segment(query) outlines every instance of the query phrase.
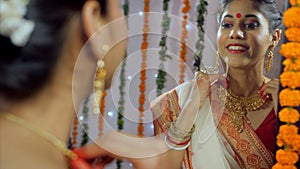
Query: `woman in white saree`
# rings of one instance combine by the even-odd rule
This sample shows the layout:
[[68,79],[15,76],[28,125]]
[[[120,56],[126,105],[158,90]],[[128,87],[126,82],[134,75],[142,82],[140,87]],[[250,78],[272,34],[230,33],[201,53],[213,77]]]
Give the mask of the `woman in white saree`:
[[[111,133],[96,142],[115,156],[125,158],[131,161],[135,168],[146,169],[178,169],[182,168],[193,169],[269,169],[273,164],[273,157],[275,146],[276,111],[278,80],[267,78],[264,74],[264,67],[267,71],[272,67],[273,51],[280,39],[281,33],[280,28],[282,24],[280,12],[274,0],[222,0],[219,15],[219,26],[217,39],[218,53],[226,68],[225,74],[208,74],[208,71],[198,72],[193,80],[187,82],[164,94],[151,103],[151,107],[154,117],[155,134],[159,136],[155,139],[142,140],[132,137],[128,137],[117,132]],[[106,151],[94,144],[81,149],[88,158],[104,155]]]
[[[266,78],[263,73],[264,67],[268,72],[272,64],[273,51],[280,39],[281,15],[274,0],[223,0],[221,4],[217,41],[218,49],[218,54],[227,67],[224,75],[208,75],[206,71],[197,73],[194,80],[183,84],[160,97],[152,103],[152,109],[155,119],[155,134],[166,133],[165,142],[172,149],[169,153],[177,156],[173,159],[174,165],[170,168],[180,168],[178,161],[183,158],[185,168],[204,169],[254,168],[258,169],[269,168],[273,165],[273,156],[275,143],[276,111],[278,80]],[[175,139],[176,136],[180,136],[179,132],[174,132],[174,128],[187,135],[192,128],[195,124],[195,130],[188,141]]]

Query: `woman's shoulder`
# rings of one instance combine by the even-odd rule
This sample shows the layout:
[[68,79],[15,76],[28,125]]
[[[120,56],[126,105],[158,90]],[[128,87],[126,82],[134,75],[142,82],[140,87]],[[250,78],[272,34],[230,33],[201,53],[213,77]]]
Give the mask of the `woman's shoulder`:
[[277,91],[279,87],[279,79],[275,78],[270,78],[272,79],[267,79],[265,82],[267,87],[269,88]]
[[266,84],[271,83],[279,83],[279,79],[277,78],[265,78],[265,82]]

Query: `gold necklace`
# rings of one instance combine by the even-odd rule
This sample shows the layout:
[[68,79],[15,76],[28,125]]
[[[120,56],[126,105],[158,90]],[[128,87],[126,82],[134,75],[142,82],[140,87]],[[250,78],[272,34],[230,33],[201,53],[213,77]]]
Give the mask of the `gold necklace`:
[[217,91],[218,92],[218,96],[219,98],[231,112],[230,113],[230,120],[240,134],[243,131],[244,127],[243,117],[244,117],[250,125],[250,121],[246,116],[248,111],[253,111],[257,110],[263,106],[266,100],[261,97],[259,92],[249,97],[244,97],[235,95],[232,90],[228,88],[226,89],[222,86],[220,86]]
[[48,132],[29,122],[21,118],[10,113],[1,113],[2,115],[0,116],[2,116],[8,120],[18,124],[34,132],[40,136],[44,138],[54,145],[56,147],[65,155],[72,160],[74,160],[78,159],[78,155],[76,154],[72,151],[68,149],[65,143],[54,136]]

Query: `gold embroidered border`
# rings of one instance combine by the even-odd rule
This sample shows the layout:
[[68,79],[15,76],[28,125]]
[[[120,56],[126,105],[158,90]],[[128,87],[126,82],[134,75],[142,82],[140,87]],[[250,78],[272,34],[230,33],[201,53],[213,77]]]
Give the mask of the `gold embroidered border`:
[[273,156],[272,156],[264,145],[256,134],[254,130],[252,128],[248,123],[245,123],[246,127],[245,128],[245,132],[247,136],[251,139],[256,146],[256,148],[260,151],[258,152],[266,158],[263,158],[268,165],[269,163],[269,167],[271,168],[273,164]]
[[[154,118],[155,134],[156,135],[160,134],[166,131],[170,126],[171,122],[175,120],[178,116],[181,111],[180,104],[179,106],[178,100],[178,96],[176,90],[172,90],[172,91],[168,93],[161,97],[159,101],[152,107],[151,107],[153,114]],[[186,150],[183,161],[185,165],[186,169],[193,169],[192,164],[192,157],[191,144]],[[165,101],[170,102],[170,111],[164,111],[166,110],[160,103],[164,102]],[[170,112],[171,112],[175,113],[175,117],[169,121],[166,119],[165,118],[166,116],[170,116]],[[159,128],[155,127],[158,126],[159,126]]]
[[[226,139],[230,146],[231,147],[236,147],[233,144],[233,143],[232,139],[230,139],[227,137],[224,136],[229,134],[224,134],[228,132],[222,130],[226,130],[228,128],[224,127],[220,127],[222,126],[220,125],[219,124],[217,128],[220,133],[221,135],[222,133],[222,136]],[[239,155],[238,151],[234,148],[233,149],[233,150],[235,153],[235,160],[237,160],[237,162],[241,168],[242,169],[247,169],[247,168],[244,161],[243,161],[241,156]],[[228,116],[227,112],[226,115],[224,112],[223,116]]]
[[[240,137],[241,137],[245,139],[245,140],[249,140],[251,144],[252,153],[257,155],[262,158],[263,164],[264,165],[268,165],[264,167],[272,168],[271,167],[273,162],[272,158],[273,159],[272,155],[270,154],[261,141],[253,130],[251,130],[251,126],[247,125],[246,125],[244,129],[244,132],[240,133]],[[218,128],[220,132],[220,129],[223,136],[224,136],[230,145],[233,149],[236,154],[238,163],[241,165],[241,168],[247,168],[249,167],[246,161],[245,160],[247,159],[243,159],[242,156],[247,156],[247,154],[243,155],[239,154],[238,152],[239,152],[236,148],[235,143],[239,141],[237,140],[229,137],[228,134],[227,129],[231,124],[228,123],[227,126],[222,125],[222,123],[221,122],[219,127]],[[223,116],[228,116],[228,113],[224,113]],[[244,118],[244,123],[247,124],[245,120]],[[249,138],[247,139],[244,138]],[[252,151],[255,150],[257,151]]]

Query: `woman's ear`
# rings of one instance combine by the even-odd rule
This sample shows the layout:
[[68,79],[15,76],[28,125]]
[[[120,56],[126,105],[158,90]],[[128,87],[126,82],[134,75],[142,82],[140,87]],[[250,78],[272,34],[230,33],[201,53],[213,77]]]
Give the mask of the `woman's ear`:
[[105,20],[101,15],[101,7],[98,1],[91,0],[87,0],[84,4],[83,6],[82,13],[82,18],[83,30],[86,36],[89,37],[93,35],[99,28],[105,24]]
[[273,32],[275,33],[272,33],[272,40],[274,47],[278,44],[281,38],[281,29],[277,29]]

